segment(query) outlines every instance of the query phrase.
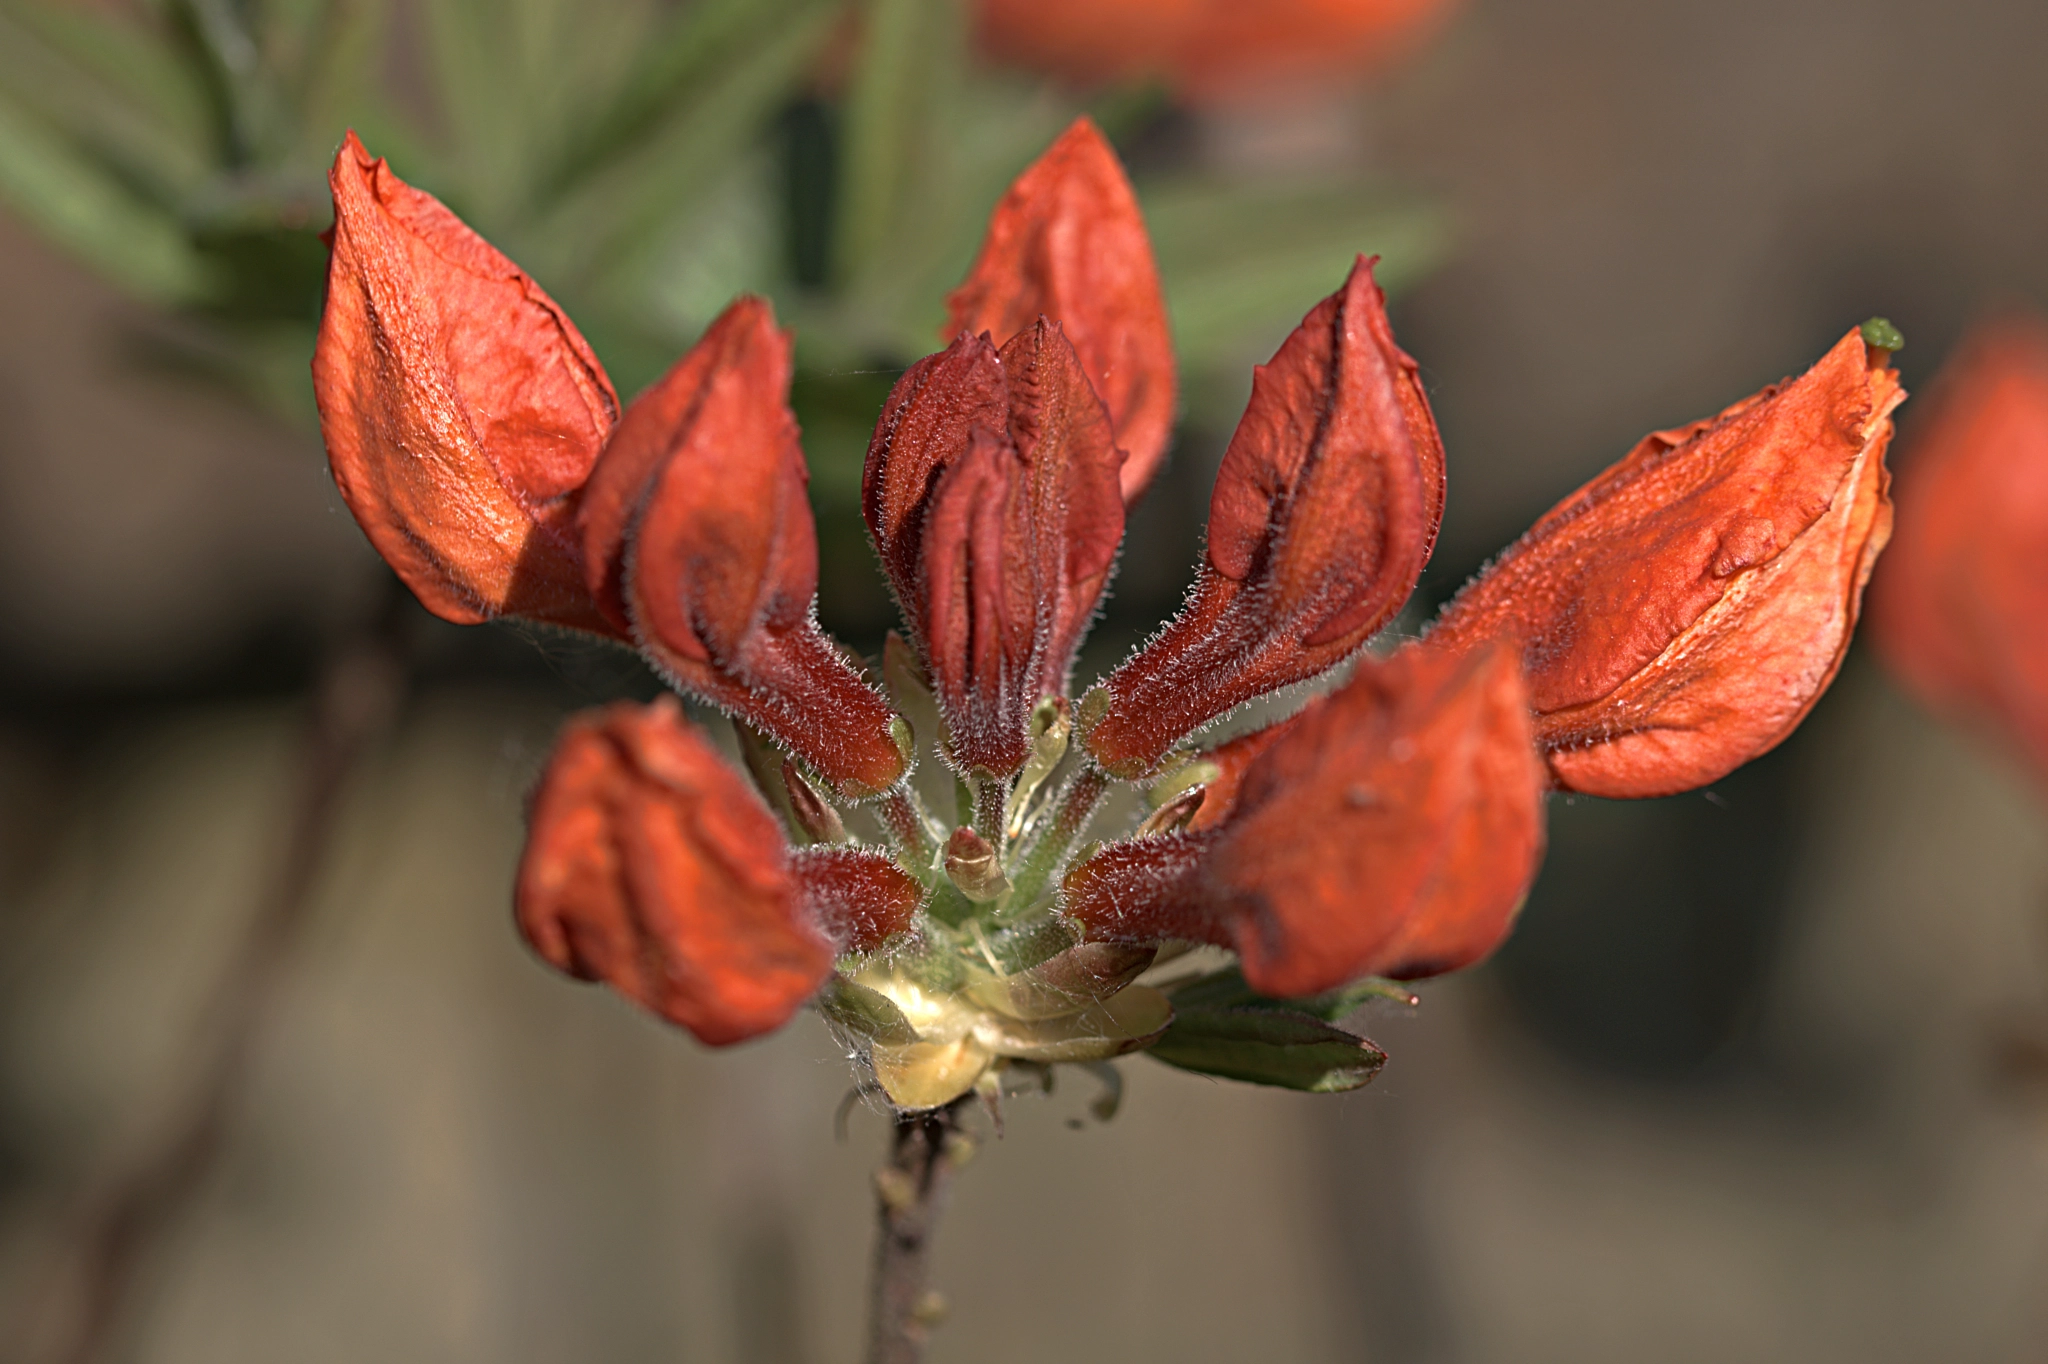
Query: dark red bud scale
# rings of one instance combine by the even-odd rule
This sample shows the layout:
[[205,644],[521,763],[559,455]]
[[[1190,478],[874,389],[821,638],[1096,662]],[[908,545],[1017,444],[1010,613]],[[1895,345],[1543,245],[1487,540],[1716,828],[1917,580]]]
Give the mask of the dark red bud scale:
[[967,771],[1007,778],[1030,757],[1029,717],[1039,699],[1062,694],[1074,652],[1105,587],[1124,527],[1117,475],[1123,455],[1113,443],[1109,420],[1059,325],[1041,319],[996,352],[984,337],[963,336],[948,350],[913,367],[894,388],[871,444],[864,479],[864,507],[879,554],[909,617],[944,723],[951,759]]

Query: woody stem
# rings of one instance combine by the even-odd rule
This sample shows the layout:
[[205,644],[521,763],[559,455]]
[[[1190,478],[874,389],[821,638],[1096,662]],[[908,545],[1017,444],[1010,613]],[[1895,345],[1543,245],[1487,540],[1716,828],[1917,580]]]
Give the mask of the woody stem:
[[888,1162],[875,1175],[878,1221],[872,1272],[867,1364],[917,1364],[922,1358],[929,1330],[943,1314],[943,1300],[927,1288],[930,1246],[955,1172],[965,1156],[967,1142],[958,1125],[965,1097],[944,1108],[896,1115]]
[[1021,909],[1031,906],[1043,892],[1055,871],[1089,821],[1108,786],[1109,778],[1099,769],[1090,764],[1078,772],[1058,798],[1059,804],[1044,832],[1024,858],[1013,879],[1014,890],[1009,903]]

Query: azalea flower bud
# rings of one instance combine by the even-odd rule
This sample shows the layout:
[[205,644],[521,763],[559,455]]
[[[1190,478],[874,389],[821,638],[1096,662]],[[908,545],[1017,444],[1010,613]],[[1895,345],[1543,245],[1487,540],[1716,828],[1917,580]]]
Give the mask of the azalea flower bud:
[[817,626],[813,614],[817,577],[816,541],[796,423],[785,399],[791,375],[791,347],[764,300],[744,297],[727,309],[686,356],[628,408],[587,482],[580,519],[589,593],[614,626],[628,626],[649,657],[677,682],[781,740],[849,796],[886,790],[903,774],[907,761],[893,713]]
[[870,447],[864,478],[864,506],[879,555],[906,609],[942,716],[946,751],[963,769],[1002,777],[1018,771],[1031,755],[1030,715],[1041,698],[1062,695],[1074,652],[1104,590],[1124,525],[1116,472],[1123,456],[1113,443],[1107,415],[1058,324],[1041,319],[997,351],[985,336],[966,336],[909,370],[893,389]]
[[1412,590],[1433,546],[1445,496],[1443,453],[1415,364],[1394,342],[1370,261],[1360,257],[1343,288],[1315,308],[1255,377],[1251,400],[1226,451],[1212,492],[1205,559],[1187,605],[1165,630],[1112,674],[1092,710],[1083,702],[1087,749],[1106,770],[1125,778],[1141,775],[1186,733],[1253,697],[1320,674],[1351,655],[1396,612]]
[[987,333],[1001,346],[1047,317],[1060,324],[1079,358],[1081,371],[1108,408],[1116,444],[1129,453],[1120,474],[1123,500],[1134,501],[1164,459],[1175,415],[1176,378],[1169,326],[1148,236],[1131,187],[1113,151],[1091,120],[1079,118],[1010,188],[993,213],[978,259],[967,278],[949,297],[947,337]]
[[516,881],[515,906],[521,932],[544,959],[565,973],[606,983],[644,1007],[716,1046],[737,1042],[781,1026],[821,984],[832,967],[833,945],[805,909],[781,830],[758,797],[685,720],[673,697],[646,706],[622,703],[574,719],[557,744],[534,800],[528,841]]
[[1554,508],[1453,602],[1429,637],[1434,645],[1453,649],[1504,636],[1520,646],[1552,780],[1563,789],[1610,797],[1658,796],[1706,785],[1774,746],[1789,733],[1830,683],[1847,648],[1865,582],[1892,522],[1883,457],[1892,429],[1890,414],[1904,396],[1886,349],[1852,330],[1805,375],[1757,394],[1712,419],[1647,437],[1626,458]]
[[329,173],[335,209],[328,293],[313,364],[316,399],[336,486],[372,544],[432,612],[462,624],[510,614],[617,636],[624,631],[594,607],[586,588],[575,521],[579,492],[618,414],[618,400],[602,367],[574,325],[533,280],[428,195],[403,183],[349,133]]
[[1463,656],[1411,645],[1382,664],[1364,663],[1348,685],[1309,706],[1248,768],[1229,818],[1207,830],[1108,844],[1067,874],[1063,910],[1093,938],[1139,942],[1182,937],[1235,948],[1254,989],[1279,998],[1312,995],[1369,974],[1406,979],[1456,969],[1482,958],[1503,939],[1537,869],[1542,847],[1542,776],[1517,660],[1507,647]]
[[1872,629],[1885,662],[1916,696],[1933,709],[1977,723],[2016,744],[2041,780],[2048,784],[2048,324],[2034,317],[2012,317],[1977,329],[1941,371],[1933,404],[1909,430],[1911,445],[1901,474],[1897,533],[1871,592]]

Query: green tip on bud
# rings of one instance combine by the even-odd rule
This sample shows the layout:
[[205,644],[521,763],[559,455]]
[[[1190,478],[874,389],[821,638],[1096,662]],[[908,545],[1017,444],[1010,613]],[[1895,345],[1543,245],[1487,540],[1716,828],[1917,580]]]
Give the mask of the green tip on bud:
[[1084,733],[1103,718],[1114,700],[1106,686],[1098,685],[1089,690],[1081,699],[1075,714],[1075,723]]
[[1871,317],[1860,326],[1860,334],[1865,343],[1872,348],[1893,352],[1903,349],[1905,343],[1902,332],[1888,319],[1881,317]]

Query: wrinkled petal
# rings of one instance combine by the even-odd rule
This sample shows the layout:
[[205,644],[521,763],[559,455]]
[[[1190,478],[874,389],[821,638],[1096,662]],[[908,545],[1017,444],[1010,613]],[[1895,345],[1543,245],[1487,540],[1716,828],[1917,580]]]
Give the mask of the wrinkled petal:
[[2048,783],[2048,324],[2034,317],[2015,317],[1978,328],[1942,370],[1932,404],[1912,426],[1899,486],[1897,531],[1872,589],[1871,627],[1885,662],[1927,706],[1981,726],[2020,748],[2041,780]]
[[712,1045],[727,1045],[778,1028],[815,992],[831,969],[832,945],[803,911],[781,829],[747,784],[684,719],[673,697],[645,706],[622,703],[574,719],[559,740],[537,792],[515,893],[517,922],[528,941],[549,964],[583,979],[598,980]]
[[1615,797],[1662,795],[1703,786],[1772,747],[1794,728],[1832,679],[1849,642],[1865,581],[1891,525],[1884,454],[1902,392],[1883,352],[1852,331],[1804,376],[1756,395],[1708,422],[1650,436],[1621,462],[1561,503],[1456,599],[1429,638],[1451,649],[1502,636],[1519,642],[1552,778],[1564,789]]
[[1311,995],[1369,974],[1409,978],[1454,970],[1484,957],[1505,937],[1536,870],[1542,850],[1542,775],[1517,659],[1507,647],[1462,656],[1411,645],[1383,664],[1365,664],[1347,686],[1310,706],[1249,766],[1230,817],[1208,830],[1108,844],[1066,876],[1062,908],[1093,937],[1137,941],[1184,937],[1233,947],[1253,988],[1275,998]]
[[1107,583],[1124,524],[1117,474],[1122,456],[1112,440],[1109,418],[1059,325],[1042,317],[997,352],[985,337],[966,336],[913,368],[897,383],[876,430],[864,476],[864,507],[877,550],[905,611],[943,718],[949,755],[965,769],[1008,776],[1028,759],[1030,710],[1041,697],[1062,695],[1071,661]]
[[1369,260],[1361,258],[1343,288],[1312,311],[1255,379],[1252,398],[1225,454],[1212,495],[1206,555],[1188,604],[1164,631],[1110,676],[1104,710],[1088,717],[1087,749],[1108,771],[1138,776],[1188,732],[1249,699],[1325,672],[1357,650],[1407,599],[1433,546],[1445,495],[1443,453],[1414,362],[1395,344]]
[[590,593],[611,621],[629,623],[639,645],[672,679],[778,738],[848,795],[870,794],[892,785],[906,768],[889,708],[818,628],[812,615],[817,583],[817,551],[803,456],[787,400],[792,348],[763,300],[745,297],[726,310],[688,355],[629,407],[589,478],[580,524]]
[[[893,387],[877,423],[863,469],[863,512],[878,553],[899,598],[914,617],[920,537],[935,483],[945,466],[965,454],[977,429],[1000,434],[1008,429],[1008,383],[997,348],[984,336],[962,334],[945,350],[915,363]],[[921,624],[914,618],[909,621],[915,633]]]
[[1063,695],[1073,659],[1107,585],[1125,527],[1124,504],[1119,491],[1120,468],[1128,467],[1115,439],[1112,416],[1089,382],[1083,361],[1061,323],[1042,317],[1006,342],[1001,353],[1009,383],[1009,433],[1028,471],[1031,549],[1041,605],[1039,627],[1043,633],[1036,661],[1036,689],[1040,696]]
[[624,633],[589,600],[574,523],[580,490],[619,411],[604,370],[572,323],[537,284],[430,196],[403,183],[350,133],[329,173],[335,208],[328,295],[312,369],[322,428],[336,485],[370,541],[432,612],[463,624],[512,614],[617,636]]
[[1161,464],[1170,438],[1176,407],[1176,378],[1170,332],[1151,247],[1136,200],[1115,154],[1093,122],[1081,117],[1016,181],[996,207],[975,266],[950,297],[947,336],[988,333],[1001,347],[1045,317],[1060,323],[1078,355],[1082,371],[1108,408],[1116,443],[1129,453],[1120,475],[1124,501],[1134,501]]
[[1338,84],[1387,67],[1432,33],[1455,6],[1443,0],[1114,0],[977,0],[978,39],[996,57],[1086,84],[1163,77],[1181,98],[1200,104],[1267,97],[1298,98],[1301,89]]
[[978,429],[967,452],[944,470],[929,507],[920,554],[921,611],[930,675],[945,727],[948,752],[966,769],[1005,774],[1020,767],[1028,756],[1028,712],[1033,700],[1029,687],[1036,619],[1035,583],[1029,558],[1023,470],[1009,441]]

